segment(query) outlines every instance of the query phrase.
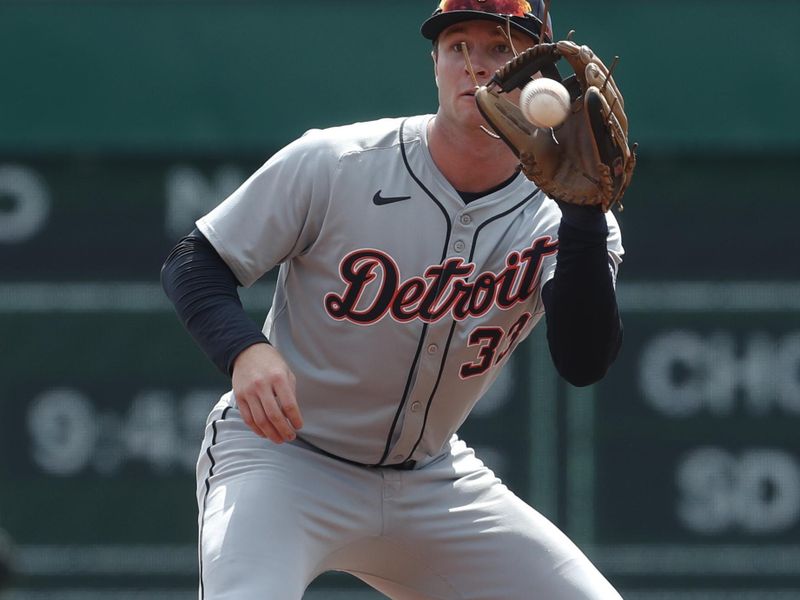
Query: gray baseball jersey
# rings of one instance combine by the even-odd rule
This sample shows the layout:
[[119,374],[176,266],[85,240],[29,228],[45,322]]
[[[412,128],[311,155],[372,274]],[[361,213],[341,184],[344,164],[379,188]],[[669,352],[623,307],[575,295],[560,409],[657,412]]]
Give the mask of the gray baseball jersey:
[[[560,209],[521,174],[501,189],[467,204],[435,166],[428,149],[426,131],[431,114],[311,131],[273,156],[263,167],[197,225],[246,287],[280,263],[277,290],[263,330],[297,376],[297,399],[305,421],[299,436],[314,447],[348,460],[369,465],[391,465],[413,460],[422,463],[439,453],[498,374],[511,353],[542,317],[541,287],[554,274]],[[610,269],[615,273],[623,252],[617,222],[608,212]]]

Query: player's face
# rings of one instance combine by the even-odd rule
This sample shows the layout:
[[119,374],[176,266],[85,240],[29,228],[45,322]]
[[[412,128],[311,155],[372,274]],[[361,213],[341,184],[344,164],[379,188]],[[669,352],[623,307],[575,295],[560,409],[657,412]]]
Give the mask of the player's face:
[[[475,20],[455,24],[442,32],[437,41],[437,51],[433,54],[439,101],[438,118],[447,119],[460,126],[478,126],[485,123],[477,108],[474,98],[475,84],[470,74],[462,48],[462,43],[466,44],[475,77],[480,85],[486,84],[494,73],[499,68],[514,56],[507,39],[496,23],[488,20]],[[534,44],[533,38],[512,30],[512,38],[516,52],[521,52]]]

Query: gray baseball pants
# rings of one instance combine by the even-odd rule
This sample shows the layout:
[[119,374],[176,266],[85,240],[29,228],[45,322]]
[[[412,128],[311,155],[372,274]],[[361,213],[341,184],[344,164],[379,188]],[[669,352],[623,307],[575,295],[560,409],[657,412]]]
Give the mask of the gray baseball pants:
[[307,586],[321,573],[332,570],[350,573],[395,600],[620,600],[619,594],[562,531],[508,490],[462,441],[454,438],[442,454],[423,466],[407,471],[359,467],[324,455],[299,443],[276,445],[253,433],[225,398],[211,411],[197,469],[200,540],[201,600],[300,600]]

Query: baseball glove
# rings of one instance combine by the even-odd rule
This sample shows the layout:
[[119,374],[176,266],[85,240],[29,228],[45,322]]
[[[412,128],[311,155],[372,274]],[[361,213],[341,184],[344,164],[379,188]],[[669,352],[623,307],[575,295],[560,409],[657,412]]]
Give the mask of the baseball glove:
[[[496,72],[488,84],[479,88],[475,95],[479,110],[494,131],[511,149],[519,159],[525,175],[549,196],[560,201],[581,205],[597,205],[606,211],[620,201],[631,179],[636,162],[635,149],[628,146],[628,120],[624,111],[623,98],[608,69],[590,48],[567,40],[535,45],[510,61]],[[518,105],[509,100],[509,95],[529,83],[532,75],[541,71],[542,75],[563,83],[570,95],[571,109],[565,121],[555,129],[536,127],[525,118]],[[564,81],[559,74],[556,64],[563,57],[575,72]]]

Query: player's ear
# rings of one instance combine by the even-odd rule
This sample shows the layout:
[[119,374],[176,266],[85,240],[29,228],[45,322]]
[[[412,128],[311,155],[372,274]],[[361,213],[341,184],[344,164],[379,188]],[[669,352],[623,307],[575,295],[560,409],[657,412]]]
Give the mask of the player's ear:
[[438,53],[435,45],[433,51],[431,52],[431,56],[433,61],[435,81],[438,88],[439,83],[438,76]]

